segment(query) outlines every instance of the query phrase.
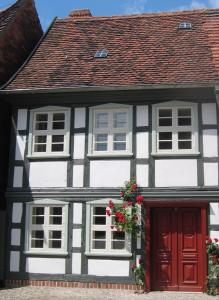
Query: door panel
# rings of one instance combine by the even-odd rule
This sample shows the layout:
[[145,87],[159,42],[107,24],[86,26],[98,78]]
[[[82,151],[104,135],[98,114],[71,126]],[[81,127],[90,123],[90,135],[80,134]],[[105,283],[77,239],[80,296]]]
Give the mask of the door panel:
[[202,276],[200,267],[201,263],[200,256],[202,246],[200,208],[155,208],[152,212],[152,289],[157,290],[169,290],[192,291],[202,291],[201,280]]

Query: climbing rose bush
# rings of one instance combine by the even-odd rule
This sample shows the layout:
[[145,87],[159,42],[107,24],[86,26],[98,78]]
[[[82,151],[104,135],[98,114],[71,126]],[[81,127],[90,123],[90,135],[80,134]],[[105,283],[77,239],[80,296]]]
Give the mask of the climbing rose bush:
[[136,181],[133,177],[130,181],[125,182],[125,186],[121,189],[120,196],[123,201],[122,205],[120,204],[115,204],[111,199],[106,210],[106,215],[111,216],[112,214],[112,227],[119,231],[124,231],[128,233],[132,234],[136,236],[140,230],[140,217],[141,205],[144,199],[142,195],[140,195]]

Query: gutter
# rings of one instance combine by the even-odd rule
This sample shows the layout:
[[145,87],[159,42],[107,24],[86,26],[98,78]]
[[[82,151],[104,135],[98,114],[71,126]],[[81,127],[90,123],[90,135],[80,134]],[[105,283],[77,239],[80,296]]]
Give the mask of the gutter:
[[[85,86],[87,85],[69,87],[49,88],[42,88],[24,89],[6,90],[8,89],[2,90],[0,90],[0,94],[4,95],[25,94],[39,94],[46,93],[44,94],[53,93],[75,93],[80,92],[113,91],[129,91],[133,90],[134,91],[139,90],[168,89],[176,89],[199,88],[214,88],[215,90],[216,84],[216,83],[205,83],[201,84],[155,84],[133,85],[120,85],[98,86]],[[219,92],[219,86],[217,86],[218,88],[218,94]]]

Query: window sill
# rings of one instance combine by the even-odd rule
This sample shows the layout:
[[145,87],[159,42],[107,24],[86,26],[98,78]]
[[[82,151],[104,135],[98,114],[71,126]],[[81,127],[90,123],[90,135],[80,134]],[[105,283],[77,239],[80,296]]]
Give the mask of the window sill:
[[45,155],[41,156],[39,155],[40,156],[31,155],[27,155],[26,158],[30,160],[39,160],[54,159],[61,159],[66,160],[70,158],[70,154],[66,155],[66,154],[62,155]]
[[124,157],[131,158],[133,155],[133,153],[104,153],[98,154],[94,153],[96,154],[87,154],[87,157],[90,158],[103,158],[107,157],[106,158],[110,157],[113,158],[111,157],[117,158]]
[[30,251],[27,251],[23,252],[25,255],[36,256],[62,256],[64,257],[68,255],[68,252],[45,252],[47,251],[43,252],[40,251],[36,252]]
[[85,252],[86,257],[87,256],[94,257],[104,257],[102,256],[107,257],[132,257],[132,253],[127,253],[129,252],[123,253],[119,252],[121,253],[108,252],[104,253],[105,252],[99,253],[89,252]]
[[151,156],[158,157],[179,157],[181,156],[186,157],[184,156],[192,157],[192,156],[196,157],[200,155],[200,152],[195,152],[187,153],[183,152],[185,153],[153,153],[152,151]]

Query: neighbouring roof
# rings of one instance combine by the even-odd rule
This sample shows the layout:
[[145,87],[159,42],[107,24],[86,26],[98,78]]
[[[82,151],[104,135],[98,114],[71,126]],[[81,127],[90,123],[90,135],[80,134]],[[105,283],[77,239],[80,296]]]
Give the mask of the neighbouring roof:
[[[115,86],[158,84],[213,84],[219,82],[219,9],[204,9],[201,10],[143,14],[126,16],[100,17],[92,17],[88,10],[77,11],[73,12],[67,17],[63,19],[56,19],[42,41],[32,56],[9,84],[5,88],[6,90],[56,88],[86,86]],[[104,49],[108,51],[108,55],[104,58],[94,58],[96,52]],[[178,29],[181,22],[191,23],[191,29]]]
[[40,39],[43,33],[34,3],[34,0],[17,0],[14,4],[4,9],[0,9],[0,85],[8,81],[11,76],[17,71],[27,58],[30,54]]

